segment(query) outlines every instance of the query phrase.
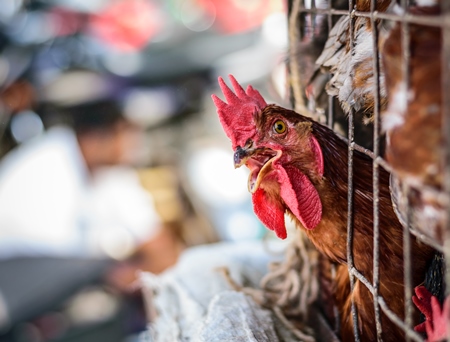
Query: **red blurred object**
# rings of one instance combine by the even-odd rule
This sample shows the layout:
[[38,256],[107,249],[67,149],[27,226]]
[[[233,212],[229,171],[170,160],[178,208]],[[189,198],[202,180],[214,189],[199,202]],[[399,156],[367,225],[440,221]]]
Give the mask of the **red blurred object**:
[[219,29],[227,33],[237,33],[253,29],[261,25],[263,21],[269,14],[283,9],[280,1],[266,0],[197,0],[198,4],[204,8],[206,12],[213,16],[217,16],[215,22]]
[[61,7],[53,7],[49,13],[51,22],[56,36],[65,36],[76,33],[82,27],[83,21],[83,14]]
[[149,0],[119,0],[106,7],[103,12],[97,15],[93,15],[90,22],[93,33],[106,43],[121,51],[127,52],[139,50],[147,44],[151,38],[159,32],[163,25],[163,14],[159,7]]

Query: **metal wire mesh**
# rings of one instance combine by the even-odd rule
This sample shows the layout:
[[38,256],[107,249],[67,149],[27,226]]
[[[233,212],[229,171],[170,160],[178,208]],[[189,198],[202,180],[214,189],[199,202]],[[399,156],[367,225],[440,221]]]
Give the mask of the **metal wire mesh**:
[[[347,232],[347,258],[351,289],[353,290],[356,280],[366,286],[374,298],[375,322],[378,342],[382,340],[382,331],[381,312],[404,331],[406,341],[423,341],[422,337],[413,330],[412,280],[411,267],[411,232],[418,239],[438,251],[444,253],[446,262],[446,283],[450,285],[450,220],[446,220],[445,237],[443,247],[427,237],[409,229],[412,215],[411,209],[408,203],[404,203],[407,208],[405,228],[403,234],[404,272],[405,291],[404,295],[405,307],[405,319],[401,318],[391,310],[385,300],[379,293],[380,258],[379,239],[380,234],[379,203],[379,168],[381,167],[392,173],[393,169],[381,154],[380,144],[381,140],[381,121],[380,116],[381,108],[380,81],[379,36],[377,21],[382,20],[401,23],[402,47],[402,74],[408,90],[410,79],[410,24],[441,28],[443,37],[441,62],[442,66],[442,100],[443,115],[442,131],[445,149],[443,164],[444,174],[444,197],[433,189],[425,189],[440,198],[448,210],[448,217],[450,217],[450,150],[450,97],[446,94],[450,88],[450,1],[441,0],[441,14],[424,16],[409,13],[410,4],[408,0],[398,1],[403,10],[403,14],[395,14],[377,11],[377,0],[371,0],[370,12],[355,11],[355,0],[348,0],[348,10],[334,8],[333,0],[329,0],[327,8],[319,8],[314,0],[294,0],[291,7],[291,25],[298,25],[292,21],[295,16],[310,15],[313,23],[316,16],[321,15],[327,19],[328,30],[332,29],[334,16],[348,16],[350,20],[349,38],[350,46],[354,47],[354,24],[357,17],[369,18],[371,24],[373,37],[372,45],[373,51],[374,99],[373,120],[373,151],[355,143],[355,112],[352,108],[348,114],[348,209]],[[354,149],[373,158],[373,281],[371,282],[355,268],[352,251],[353,241],[353,191],[353,157]],[[330,128],[334,128],[335,112],[333,96],[329,96],[328,101],[327,124]],[[355,340],[360,341],[356,308],[352,302],[352,312]],[[408,200],[410,190],[406,185],[404,191],[406,200]],[[297,93],[295,104],[300,96]],[[407,96],[404,101],[409,102]],[[300,106],[305,107],[303,101]],[[447,287],[448,296],[450,287]],[[299,92],[299,88],[293,90]]]
[[[444,144],[445,148],[443,164],[444,168],[444,191],[447,196],[447,199],[450,198],[450,97],[446,95],[450,87],[450,67],[449,63],[450,59],[450,1],[442,1],[441,6],[441,11],[443,14],[443,42],[441,62],[442,64],[442,85],[443,113],[442,134],[445,140]],[[446,284],[450,284],[450,211],[450,204],[447,203],[447,218],[445,230],[444,248],[444,252],[446,264]],[[450,293],[450,286],[447,286],[446,293],[447,297]]]

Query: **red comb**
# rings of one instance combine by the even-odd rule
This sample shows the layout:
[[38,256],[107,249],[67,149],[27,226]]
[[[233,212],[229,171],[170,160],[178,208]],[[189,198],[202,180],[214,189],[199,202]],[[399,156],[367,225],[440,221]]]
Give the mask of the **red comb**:
[[256,132],[254,119],[254,115],[267,106],[266,102],[258,91],[254,89],[249,85],[245,91],[232,75],[228,75],[234,88],[234,92],[229,88],[221,77],[217,79],[228,104],[213,94],[211,99],[214,101],[220,121],[226,134],[231,139],[234,150],[237,146],[244,146],[247,140],[253,137]]

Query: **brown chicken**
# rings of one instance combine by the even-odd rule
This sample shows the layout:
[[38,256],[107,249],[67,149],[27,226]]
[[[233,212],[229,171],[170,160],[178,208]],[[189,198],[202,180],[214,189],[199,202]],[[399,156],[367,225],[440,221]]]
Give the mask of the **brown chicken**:
[[[386,133],[386,158],[395,171],[392,181],[393,200],[401,221],[406,224],[407,207],[405,199],[404,184],[411,188],[407,199],[413,209],[410,223],[414,228],[439,244],[444,241],[441,231],[445,217],[445,207],[439,200],[442,189],[443,173],[442,165],[443,155],[443,139],[441,131],[442,115],[441,43],[442,37],[441,28],[416,25],[410,25],[410,37],[409,86],[407,86],[403,71],[401,24],[397,24],[387,38],[382,51],[383,64],[386,76],[386,86],[389,105],[382,115],[383,129]],[[418,15],[439,15],[439,6],[410,8],[410,13]]]
[[[442,101],[442,78],[441,69],[442,33],[440,28],[413,24],[409,26],[410,38],[409,44],[410,57],[408,67],[409,84],[405,78],[402,49],[404,45],[401,25],[397,24],[386,39],[382,52],[383,64],[386,76],[386,87],[389,103],[382,115],[383,130],[387,133],[386,158],[394,170],[391,179],[392,198],[395,210],[401,223],[406,226],[409,217],[409,224],[415,234],[420,234],[421,238],[438,245],[443,243],[443,230],[446,213],[446,205],[441,201],[443,176],[442,162],[444,158],[443,139],[441,127],[443,114]],[[438,310],[433,308],[444,301],[445,288],[443,275],[445,267],[442,256],[436,255],[435,261],[428,272],[423,288],[417,288],[414,302],[425,315],[426,321],[414,329],[420,332],[426,332],[430,341],[440,341],[439,337],[446,334],[446,320],[440,319]],[[410,13],[417,15],[438,15],[440,11],[439,6],[411,7]],[[445,310],[448,312],[448,303]],[[435,303],[431,302],[432,297]]]
[[[340,336],[343,341],[354,341],[351,313],[351,298],[354,298],[357,310],[361,341],[376,341],[373,298],[370,292],[364,285],[357,281],[351,294],[347,269],[347,195],[348,187],[347,144],[330,129],[290,110],[274,105],[268,105],[259,93],[250,86],[245,91],[231,75],[230,77],[235,93],[230,90],[220,77],[219,82],[227,103],[213,95],[219,118],[235,152],[234,161],[236,167],[246,165],[250,171],[248,186],[252,196],[255,213],[264,224],[281,238],[287,236],[284,220],[285,213],[289,214],[322,254],[338,265],[334,291],[334,299],[340,314],[341,326]],[[392,208],[389,190],[389,173],[380,168],[380,294],[397,315],[404,318],[404,303],[402,228]],[[354,151],[354,230],[353,251],[355,267],[371,282],[373,274],[373,219],[372,160],[364,154]],[[413,286],[422,283],[427,264],[433,254],[430,248],[417,242],[412,238]],[[382,315],[383,341],[404,341],[404,333],[386,317]]]

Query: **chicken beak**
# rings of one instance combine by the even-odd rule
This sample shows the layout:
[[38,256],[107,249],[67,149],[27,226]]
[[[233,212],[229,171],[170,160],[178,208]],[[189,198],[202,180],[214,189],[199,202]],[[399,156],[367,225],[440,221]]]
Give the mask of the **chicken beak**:
[[247,159],[253,154],[254,150],[255,149],[243,149],[242,147],[238,146],[234,154],[233,161],[234,159],[234,165],[235,169],[238,168],[246,163]]
[[265,147],[253,148],[251,145],[243,148],[239,146],[236,149],[234,155],[234,164],[235,168],[238,168],[245,164],[249,168],[250,172],[248,182],[248,188],[250,193],[254,193],[258,188],[265,175],[272,170],[272,163],[281,157],[282,151],[275,151]]

